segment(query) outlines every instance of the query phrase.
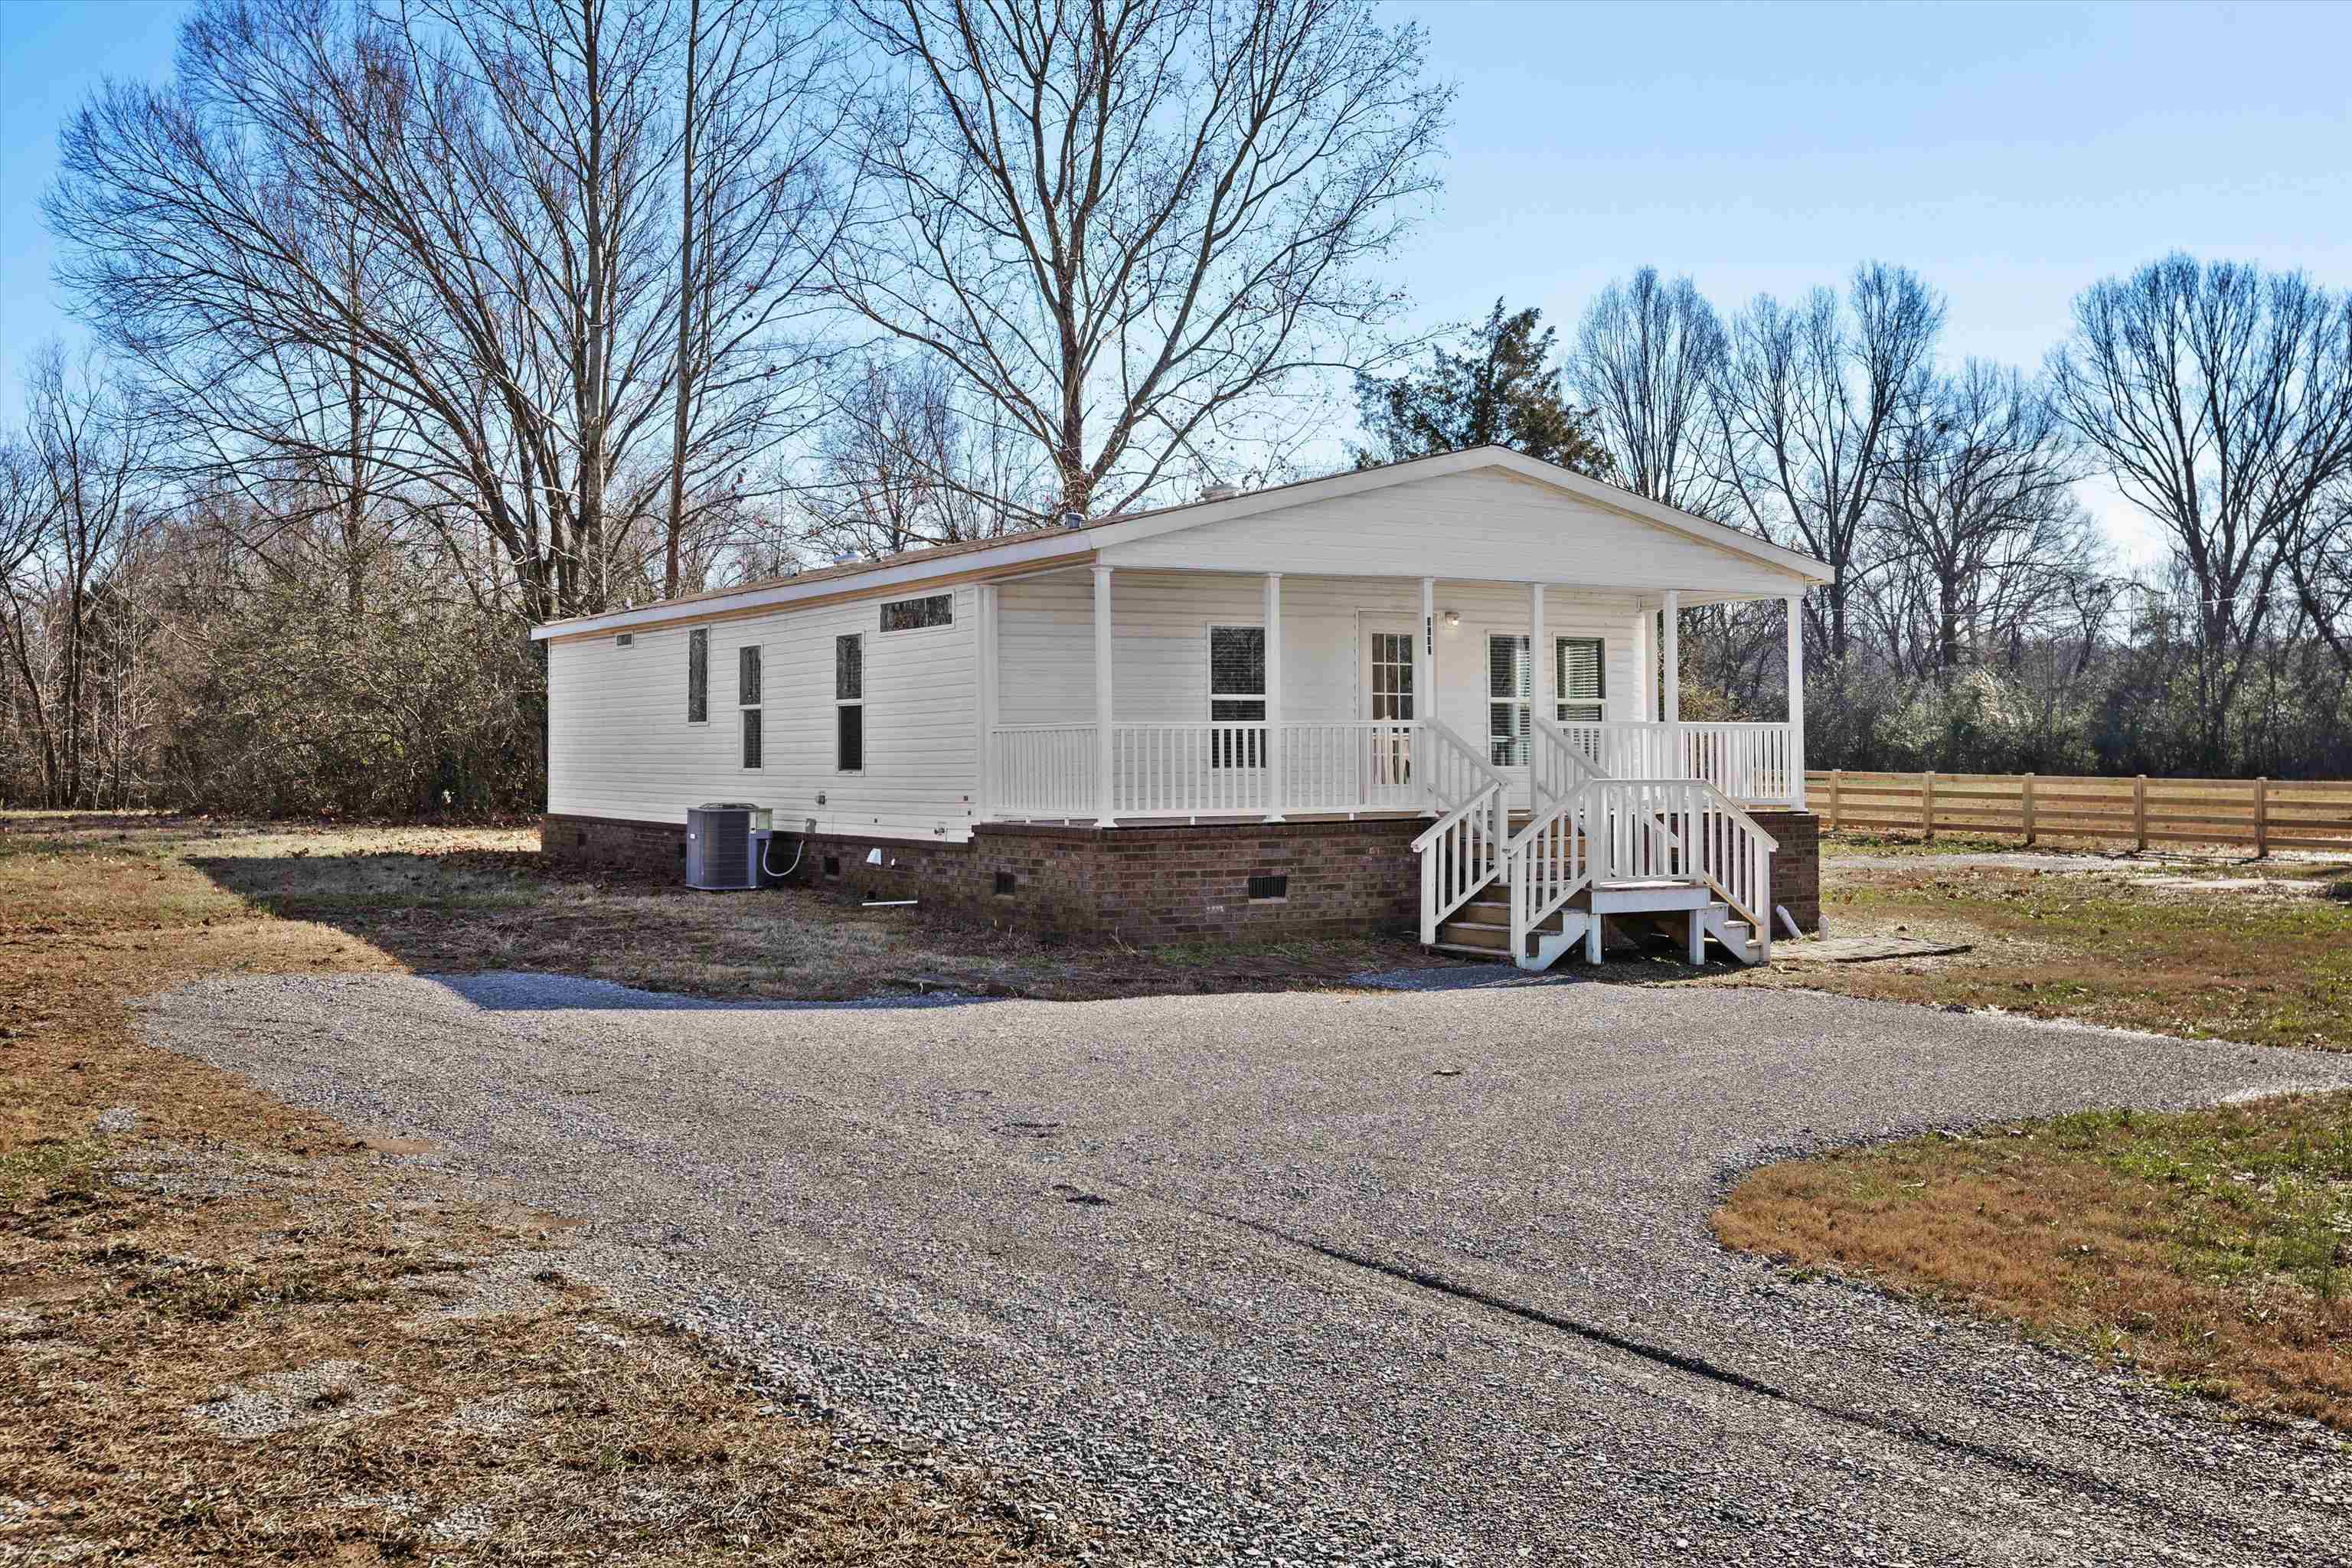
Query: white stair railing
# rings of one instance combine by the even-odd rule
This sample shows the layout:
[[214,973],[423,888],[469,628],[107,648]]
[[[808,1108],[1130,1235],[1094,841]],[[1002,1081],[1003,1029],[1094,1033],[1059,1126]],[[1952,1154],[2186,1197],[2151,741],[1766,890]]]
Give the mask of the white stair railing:
[[1693,879],[1704,881],[1728,907],[1754,928],[1759,942],[1769,946],[1770,858],[1778,843],[1743,810],[1710,784],[1690,779],[1610,780],[1594,781],[1583,791],[1593,879],[1601,882]]
[[1510,944],[1515,960],[1526,954],[1528,936],[1591,879],[1582,818],[1585,786],[1601,777],[1572,738],[1538,715],[1532,721],[1529,765],[1534,815],[1506,847],[1510,893]]
[[1424,720],[1420,726],[1424,742],[1416,763],[1423,766],[1432,805],[1441,816],[1412,842],[1421,864],[1421,941],[1434,943],[1440,924],[1478,891],[1502,875],[1508,837],[1507,795],[1507,781],[1488,763],[1485,756],[1444,724]]

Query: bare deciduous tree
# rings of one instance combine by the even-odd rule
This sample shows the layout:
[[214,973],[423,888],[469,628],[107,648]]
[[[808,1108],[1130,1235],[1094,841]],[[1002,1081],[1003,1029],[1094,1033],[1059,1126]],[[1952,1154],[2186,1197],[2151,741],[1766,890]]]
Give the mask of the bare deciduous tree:
[[[778,303],[808,265],[794,250],[811,198],[792,143],[759,134],[796,111],[786,55],[802,36],[738,29],[749,64],[724,48],[695,110],[709,153],[696,172],[698,250],[680,268],[667,194],[675,177],[670,69],[677,43],[668,0],[420,0],[394,11],[344,10],[323,0],[211,0],[184,30],[181,76],[168,90],[113,85],[68,124],[49,216],[71,249],[65,273],[92,320],[172,391],[238,384],[263,412],[237,426],[239,454],[309,466],[349,458],[349,432],[299,416],[278,367],[293,361],[355,368],[377,444],[370,465],[456,552],[486,536],[507,574],[481,590],[536,619],[599,606],[659,530],[660,494],[727,495],[791,427],[799,357],[775,339]],[[674,426],[682,370],[688,373],[688,437],[682,466]],[[729,96],[719,85],[750,81],[775,97]]]
[[1889,464],[1916,402],[1943,321],[1943,302],[1908,269],[1871,262],[1857,268],[1844,302],[1828,289],[1816,289],[1792,310],[1762,297],[1736,321],[1715,405],[1720,424],[1724,472],[1735,516],[1769,538],[1802,548],[1829,565],[1833,579],[1806,604],[1817,644],[1831,660],[1842,662],[1852,653],[1853,612],[1861,580],[1870,571],[1869,538]]
[[7,603],[0,627],[19,713],[38,756],[44,804],[60,807],[94,804],[107,758],[100,730],[111,688],[92,673],[110,658],[110,623],[122,613],[122,585],[109,580],[132,554],[150,519],[144,485],[152,445],[140,423],[127,417],[120,390],[94,361],[70,365],[62,349],[52,343],[37,354],[30,379],[26,438],[9,464],[5,534],[0,537],[10,570],[0,580]]
[[2081,470],[2070,433],[2044,391],[2018,372],[1971,359],[1956,374],[1933,380],[1897,444],[1885,495],[1889,573],[1906,590],[1888,596],[1903,607],[1885,630],[1897,656],[1914,637],[1926,653],[1917,665],[1943,679],[2022,637],[2049,605],[2063,602],[2069,582],[2087,572],[2088,520],[2071,492]]
[[1222,439],[1280,440],[1297,429],[1276,396],[1305,375],[1363,363],[1369,333],[1391,320],[1401,301],[1365,265],[1392,248],[1434,180],[1428,169],[1451,92],[1420,80],[1423,39],[1414,26],[1381,26],[1368,0],[855,0],[851,10],[867,43],[899,68],[897,83],[860,106],[861,165],[870,198],[832,267],[837,297],[872,324],[939,358],[998,422],[1037,445],[1055,472],[1051,508],[1084,511],[1124,507]]
[[1721,430],[1709,402],[1722,377],[1728,339],[1717,314],[1688,277],[1664,283],[1654,268],[1644,267],[1624,282],[1612,282],[1585,311],[1567,369],[1579,400],[1586,405],[1614,464],[1613,479],[1638,495],[1703,516],[1717,517],[1725,510],[1722,465],[1711,449]]
[[2219,764],[2231,701],[2251,668],[2242,657],[2264,632],[2282,573],[2315,520],[2314,508],[2352,468],[2352,299],[2317,287],[2299,274],[2269,274],[2250,264],[2209,263],[2175,254],[2124,278],[2100,281],[2075,300],[2074,332],[2049,362],[2059,405],[2128,499],[2163,526],[2197,596],[2197,647],[2206,755]]
[[[826,147],[840,112],[812,112],[842,61],[824,7],[771,0],[687,0],[677,154],[679,201],[677,345],[663,584],[666,595],[681,592],[681,552],[695,518],[691,499],[702,448],[749,458],[804,422],[798,409],[787,415],[774,395],[779,384],[798,385],[816,353],[807,342],[785,340],[782,329],[804,304],[848,198],[824,179]],[[715,486],[713,495],[740,492]]]
[[991,537],[1027,525],[1030,515],[992,499],[1000,495],[1034,493],[1038,475],[1013,469],[1023,444],[966,417],[956,406],[957,379],[935,360],[920,358],[908,362],[866,360],[843,379],[835,409],[818,447],[813,539],[825,554],[877,557],[908,549]]

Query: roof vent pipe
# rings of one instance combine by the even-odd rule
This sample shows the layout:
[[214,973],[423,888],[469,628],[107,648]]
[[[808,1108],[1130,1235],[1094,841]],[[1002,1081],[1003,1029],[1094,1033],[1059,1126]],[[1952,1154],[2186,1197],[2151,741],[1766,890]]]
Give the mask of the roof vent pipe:
[[1204,501],[1218,501],[1235,498],[1242,492],[1239,486],[1228,483],[1213,483],[1203,488],[1201,498]]
[[1081,528],[1086,524],[1087,519],[1086,515],[1082,510],[1071,510],[1061,513],[1061,522],[1066,529],[1074,530]]

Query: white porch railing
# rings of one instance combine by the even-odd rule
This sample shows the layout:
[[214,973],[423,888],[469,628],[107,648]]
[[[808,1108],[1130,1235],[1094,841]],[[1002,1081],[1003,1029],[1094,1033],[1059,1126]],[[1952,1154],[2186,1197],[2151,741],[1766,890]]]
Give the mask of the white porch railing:
[[[1318,721],[1283,723],[1275,736],[1265,722],[1115,723],[1111,728],[1111,812],[1119,818],[1179,819],[1202,816],[1452,810],[1475,788],[1473,767],[1494,773],[1478,747],[1434,745],[1426,735],[1441,726],[1381,721]],[[1787,724],[1547,723],[1538,719],[1527,773],[1505,778],[1501,795],[1513,808],[1542,816],[1591,774],[1624,779],[1696,778],[1712,785],[1732,802],[1791,805],[1801,799],[1801,764]],[[1101,810],[1094,724],[999,726],[989,737],[987,793],[991,816],[1021,819],[1097,817]],[[1274,800],[1271,743],[1279,741],[1281,799]]]
[[1562,724],[1559,729],[1599,772],[1614,778],[1696,778],[1712,784],[1733,801],[1797,805],[1801,799],[1801,773],[1797,771],[1792,727],[1786,723],[1709,722],[1600,722]]
[[1062,817],[1089,810],[1095,798],[1095,726],[1088,724],[1000,727],[993,732],[989,761],[991,808],[999,816],[1019,818]]

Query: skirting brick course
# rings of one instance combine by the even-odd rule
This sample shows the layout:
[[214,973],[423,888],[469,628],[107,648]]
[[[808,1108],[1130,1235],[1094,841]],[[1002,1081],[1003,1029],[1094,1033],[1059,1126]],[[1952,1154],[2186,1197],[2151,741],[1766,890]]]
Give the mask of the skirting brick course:
[[1771,859],[1770,878],[1775,904],[1786,907],[1801,930],[1811,933],[1821,926],[1820,864],[1820,817],[1811,811],[1751,809],[1748,814],[1779,846]]
[[[1106,830],[1080,825],[976,824],[969,842],[917,841],[842,835],[780,836],[772,859],[781,868],[801,850],[791,881],[850,900],[912,899],[1000,927],[1071,937],[1117,939],[1136,944],[1413,932],[1417,925],[1420,869],[1410,842],[1428,824],[1417,816],[1345,821],[1134,826]],[[543,820],[542,847],[560,863],[682,880],[685,828],[677,826],[550,815]],[[1750,814],[1780,845],[1773,861],[1774,897],[1807,931],[1820,925],[1818,820],[1811,812],[1760,811]],[[1284,879],[1279,898],[1252,897],[1253,877]]]

